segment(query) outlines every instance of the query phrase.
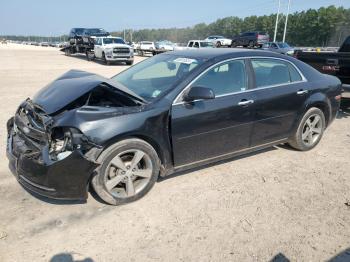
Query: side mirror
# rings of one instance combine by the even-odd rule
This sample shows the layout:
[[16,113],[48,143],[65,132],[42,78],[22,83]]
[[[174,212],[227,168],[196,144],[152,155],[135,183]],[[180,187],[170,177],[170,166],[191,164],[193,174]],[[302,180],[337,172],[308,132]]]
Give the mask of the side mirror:
[[189,102],[199,99],[203,99],[205,100],[210,99],[214,99],[215,97],[215,95],[212,89],[200,86],[193,86],[195,87],[191,87],[187,94],[184,97],[184,101]]

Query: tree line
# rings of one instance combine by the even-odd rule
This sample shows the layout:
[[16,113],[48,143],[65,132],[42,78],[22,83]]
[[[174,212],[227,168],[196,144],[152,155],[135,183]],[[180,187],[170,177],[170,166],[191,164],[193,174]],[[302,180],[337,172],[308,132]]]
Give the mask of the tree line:
[[[212,23],[208,24],[203,23],[197,24],[192,27],[182,28],[156,29],[143,29],[134,31],[126,30],[125,34],[125,38],[130,41],[132,35],[132,41],[140,41],[144,40],[153,41],[165,39],[178,43],[185,43],[192,39],[203,39],[210,35],[221,35],[230,38],[242,32],[251,31],[260,31],[267,32],[272,40],[274,33],[276,14],[270,14],[272,15],[252,16],[241,18],[234,16],[219,19]],[[338,30],[345,27],[349,28],[350,24],[350,8],[346,9],[342,7],[329,6],[316,9],[309,9],[305,11],[296,12],[289,15],[288,26],[286,41],[293,45],[304,46],[327,46]],[[282,41],[285,20],[285,16],[281,14],[277,35],[277,40]],[[124,31],[113,32],[114,35],[124,37]],[[340,40],[345,38],[344,34]]]
[[[151,41],[156,41],[166,39],[178,43],[186,43],[192,39],[203,39],[210,35],[221,35],[230,38],[242,32],[251,31],[260,31],[267,32],[272,40],[274,33],[276,14],[256,16],[241,18],[236,16],[232,16],[219,19],[212,23],[200,23],[191,27],[181,28],[153,29],[127,30],[112,32],[111,34],[115,36],[125,37],[126,40],[136,42],[144,40]],[[339,45],[346,35],[350,33],[350,8],[338,7],[332,5],[327,7],[322,7],[318,9],[310,9],[303,11],[293,13],[289,15],[288,26],[286,40],[289,43],[296,46],[316,46]],[[23,41],[54,41],[59,41],[66,40],[67,36],[50,37],[30,36],[2,36],[7,39]],[[284,15],[281,15],[277,35],[278,42],[282,40],[285,19]]]

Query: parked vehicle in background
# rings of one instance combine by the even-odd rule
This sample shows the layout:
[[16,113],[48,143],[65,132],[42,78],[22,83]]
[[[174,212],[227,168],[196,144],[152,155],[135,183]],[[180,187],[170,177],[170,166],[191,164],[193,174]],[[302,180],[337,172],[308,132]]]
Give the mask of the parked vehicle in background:
[[92,55],[91,52],[93,52],[94,46],[94,39],[97,37],[103,37],[110,36],[110,34],[104,30],[103,29],[95,28],[72,28],[69,34],[68,45],[67,45],[60,51],[64,51],[66,55],[72,55],[70,54],[80,53],[88,55],[86,56],[88,57]]
[[293,55],[294,53],[294,48],[288,45],[287,43],[283,42],[270,42],[263,44],[262,49],[278,53],[283,54],[289,55]]
[[124,62],[128,65],[132,65],[134,61],[134,52],[132,47],[126,44],[122,38],[116,37],[95,37],[94,52],[94,58],[102,60],[105,64],[109,64],[113,62]]
[[339,78],[343,85],[343,90],[342,97],[344,102],[344,106],[350,106],[350,36],[348,36],[342,45],[337,52],[326,52],[306,51],[296,50],[294,56],[298,59],[310,65],[319,71],[323,73],[333,75]]
[[47,42],[42,42],[41,41],[40,46],[47,47],[49,46],[49,43]]
[[240,46],[252,48],[257,47],[262,47],[265,43],[269,42],[269,36],[267,33],[263,32],[245,32],[232,38],[232,40],[231,47],[235,47]]
[[142,41],[138,43],[137,48],[136,50],[139,55],[142,56],[147,53],[149,53],[153,54],[153,53],[156,48],[154,42],[148,41]]
[[7,124],[7,154],[10,169],[21,184],[29,190],[48,197],[62,199],[87,199],[90,184],[101,199],[112,205],[124,204],[140,199],[151,189],[159,177],[276,145],[286,143],[301,151],[311,150],[320,142],[325,130],[335,118],[339,107],[341,82],[335,77],[322,74],[302,62],[291,57],[270,52],[252,50],[212,49],[192,50],[163,53],[133,66],[110,79],[83,71],[71,70],[43,88],[31,99],[23,101]]
[[178,46],[175,47],[175,50],[191,49],[194,48],[213,48],[216,46],[213,43],[205,40],[189,40],[186,47]]
[[1,42],[1,44],[7,44],[7,40],[6,39],[2,39]]
[[163,40],[155,42],[155,47],[157,50],[168,51],[173,51],[174,49],[175,44],[170,41],[166,40]]
[[214,36],[210,36],[205,39],[205,41],[207,41],[211,42],[218,47],[227,46],[231,46],[232,40],[224,37],[225,36],[221,36],[215,35]]

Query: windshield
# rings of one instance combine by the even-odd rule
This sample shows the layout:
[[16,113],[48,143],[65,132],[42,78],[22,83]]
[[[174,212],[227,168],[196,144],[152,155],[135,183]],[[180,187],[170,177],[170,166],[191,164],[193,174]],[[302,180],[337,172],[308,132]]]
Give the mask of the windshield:
[[124,39],[118,38],[104,38],[103,41],[104,44],[124,44],[126,43],[122,40]]
[[155,99],[170,90],[177,81],[185,77],[195,68],[204,61],[186,57],[175,56],[175,55],[164,54],[155,56],[135,65],[127,70],[124,71],[112,78],[147,101],[151,101]]
[[213,47],[214,47],[214,44],[211,42],[200,42],[201,47],[210,47],[208,48]]
[[290,46],[286,43],[278,43],[276,44],[280,47],[278,48],[289,48]]

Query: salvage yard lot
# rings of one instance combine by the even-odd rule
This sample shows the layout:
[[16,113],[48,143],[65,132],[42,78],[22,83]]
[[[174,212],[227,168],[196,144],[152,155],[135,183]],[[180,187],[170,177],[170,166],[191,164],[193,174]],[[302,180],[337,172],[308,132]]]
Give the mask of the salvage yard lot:
[[[80,69],[110,77],[128,67],[124,65],[105,66],[98,62],[89,62],[83,57],[66,57],[58,49],[10,44],[0,46],[0,131],[0,261],[62,261],[70,255],[75,259],[89,258],[95,261],[268,261],[280,254],[293,261],[314,261],[330,259],[350,247],[350,208],[346,203],[350,204],[350,112],[342,112],[326,132],[320,143],[314,150],[302,153],[285,146],[276,147],[200,169],[174,175],[157,183],[147,196],[134,203],[117,207],[106,205],[96,200],[90,195],[87,203],[54,201],[32,196],[21,187],[7,168],[6,149],[6,122],[14,113],[19,103],[65,72],[71,69]],[[136,57],[135,63],[145,58]]]

